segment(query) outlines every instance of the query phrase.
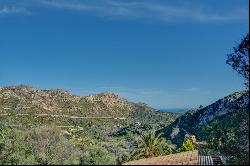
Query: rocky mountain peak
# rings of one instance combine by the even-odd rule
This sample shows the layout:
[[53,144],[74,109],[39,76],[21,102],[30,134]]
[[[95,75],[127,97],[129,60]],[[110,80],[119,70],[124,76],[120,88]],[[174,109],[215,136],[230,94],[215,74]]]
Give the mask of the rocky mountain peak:
[[103,93],[95,94],[87,96],[85,98],[88,102],[92,103],[96,102],[100,102],[104,104],[109,108],[113,108],[115,107],[127,109],[131,109],[132,107],[132,105],[125,99],[116,94],[109,92],[105,92]]
[[92,109],[97,113],[105,109],[114,112],[119,112],[119,110],[127,110],[128,113],[134,108],[134,104],[129,102],[125,99],[114,93],[108,92],[101,93],[97,94],[93,94],[88,96],[78,96],[70,94],[69,92],[61,89],[43,90],[24,85],[17,86],[3,87],[0,90],[0,99],[2,98],[6,100],[9,99],[15,99],[15,105],[28,105],[37,108],[42,108],[43,110],[47,110],[53,112],[59,112],[66,109],[67,111],[73,110],[77,110],[75,107],[84,103],[86,104],[90,104]]

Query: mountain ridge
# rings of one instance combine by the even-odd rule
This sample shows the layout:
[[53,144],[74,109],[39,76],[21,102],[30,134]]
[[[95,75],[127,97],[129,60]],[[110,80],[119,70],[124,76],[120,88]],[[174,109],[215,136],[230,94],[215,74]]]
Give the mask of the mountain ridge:
[[[162,113],[158,111],[144,103],[136,103],[130,102],[116,94],[110,92],[106,92],[84,96],[72,95],[67,91],[60,89],[44,90],[36,88],[29,86],[22,85],[20,86],[15,86],[1,87],[0,92],[0,114],[7,114],[18,115],[22,114],[37,115],[43,115],[63,117],[111,117],[123,119],[128,119],[129,123],[134,123],[138,121],[146,123],[147,122],[157,124],[157,120],[161,124],[169,124],[180,115],[176,113]],[[10,118],[9,121],[13,122],[13,118]],[[36,124],[33,121],[32,124]]]
[[193,134],[201,138],[200,133],[202,133],[207,124],[212,123],[216,120],[226,116],[228,116],[229,120],[230,120],[231,114],[237,114],[242,112],[245,110],[247,111],[249,107],[249,94],[248,90],[243,90],[245,91],[236,92],[226,96],[207,106],[200,109],[192,110],[189,111],[184,114],[178,118],[171,124],[163,129],[162,129],[158,132],[162,132],[166,135],[165,136],[172,140],[175,144],[180,145],[182,141],[183,141],[186,134]]
[[[119,95],[112,92],[105,92],[95,93],[87,95],[83,95],[83,96],[72,94],[68,91],[63,89],[45,89],[35,88],[31,86],[23,85],[19,85],[17,86],[10,86],[0,87],[0,92],[4,91],[8,91],[9,92],[2,93],[1,92],[0,97],[4,98],[13,97],[20,99],[20,98],[21,97],[17,95],[21,95],[24,97],[28,97],[28,99],[33,100],[42,100],[43,98],[44,103],[47,99],[50,104],[52,97],[56,98],[61,98],[63,101],[68,102],[66,101],[78,102],[82,100],[85,100],[90,103],[98,102],[102,102],[103,103],[109,108],[114,106],[115,105],[121,108],[125,107],[125,108],[130,110],[136,106],[134,105],[141,105],[143,104],[139,102],[137,103],[131,102],[126,99],[119,96]],[[149,106],[149,105],[145,104],[145,106],[149,107],[153,110],[157,110]]]

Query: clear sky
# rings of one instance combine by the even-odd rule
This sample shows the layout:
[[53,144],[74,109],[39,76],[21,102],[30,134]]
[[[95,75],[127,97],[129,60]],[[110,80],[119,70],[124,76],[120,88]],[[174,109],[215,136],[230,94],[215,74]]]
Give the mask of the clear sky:
[[156,108],[184,108],[197,107],[201,105],[205,106],[226,95],[244,88],[243,81],[225,62],[227,53],[231,53],[233,48],[248,31],[248,0],[174,0],[60,0],[0,0],[0,86],[6,86],[24,84],[44,89],[62,88],[79,95],[109,91],[117,93],[131,101],[137,102],[142,101]]

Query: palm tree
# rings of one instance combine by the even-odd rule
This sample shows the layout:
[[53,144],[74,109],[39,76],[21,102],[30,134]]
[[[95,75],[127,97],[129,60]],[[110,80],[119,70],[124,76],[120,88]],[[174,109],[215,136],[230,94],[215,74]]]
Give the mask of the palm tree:
[[172,152],[172,150],[168,144],[167,144],[165,139],[162,136],[162,134],[156,135],[154,131],[151,131],[141,136],[139,141],[136,145],[135,151],[133,152],[132,157],[135,159],[146,158],[151,157],[155,157],[161,155],[166,155]]

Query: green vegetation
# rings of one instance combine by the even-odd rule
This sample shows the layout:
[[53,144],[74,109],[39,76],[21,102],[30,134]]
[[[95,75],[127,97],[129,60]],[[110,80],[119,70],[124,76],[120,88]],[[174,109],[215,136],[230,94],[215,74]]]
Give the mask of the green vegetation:
[[136,146],[135,150],[133,153],[133,158],[136,159],[152,157],[155,157],[161,155],[166,155],[172,153],[173,149],[168,145],[166,141],[162,136],[162,134],[156,135],[154,131],[153,133],[151,130],[151,132],[144,134],[140,137],[140,140],[136,143],[135,147]]
[[[95,145],[94,141],[87,138],[80,141],[82,144],[78,144],[73,138],[67,139],[59,129],[52,126],[47,127],[43,125],[42,127],[34,128],[29,131],[23,131],[14,129],[10,129],[10,132],[6,135],[4,140],[2,144],[2,148],[0,152],[0,164],[10,164],[17,165],[24,164],[40,164],[44,165],[77,164],[116,164],[116,159],[115,155],[111,154],[108,150],[101,146]],[[80,146],[83,144],[84,146]],[[88,145],[92,144],[92,146]],[[3,131],[3,129],[0,130]]]
[[193,110],[186,113],[180,117],[173,123],[162,129],[158,132],[164,132],[165,137],[171,140],[176,145],[180,152],[184,147],[185,143],[183,143],[186,133],[190,134],[195,135],[198,141],[202,141],[204,143],[200,153],[204,155],[211,155],[224,156],[228,164],[249,164],[249,107],[249,100],[248,91],[238,92],[227,96],[206,107],[202,108],[198,110]]
[[4,142],[10,131],[10,129],[8,128],[0,128],[0,153],[1,151],[4,146]]
[[57,164],[71,164],[94,165],[107,164],[111,165],[116,164],[122,164],[128,161],[138,159],[163,155],[167,155],[171,153],[187,151],[195,149],[194,145],[190,140],[184,141],[187,133],[194,134],[198,140],[207,142],[208,147],[201,151],[205,154],[212,154],[227,156],[227,163],[238,164],[248,164],[249,160],[248,156],[249,152],[248,148],[249,114],[247,107],[239,107],[239,103],[244,106],[246,105],[247,91],[235,93],[217,101],[212,105],[189,111],[183,115],[172,113],[159,112],[142,103],[130,103],[113,94],[102,94],[89,97],[79,97],[60,90],[48,91],[44,91],[24,86],[19,87],[9,87],[0,89],[0,164],[40,164],[44,165]]
[[183,152],[195,150],[195,146],[191,140],[187,140],[185,141],[184,141],[182,145],[178,150],[178,152]]
[[205,137],[207,141],[209,146],[208,148],[213,149],[220,155],[226,156],[227,158],[227,162],[230,164],[238,164],[240,163],[244,165],[248,165],[249,163],[249,118],[248,120],[249,114],[249,110],[245,110],[237,111],[219,118],[206,125],[203,130],[202,133]]
[[[157,130],[173,122],[180,114],[158,112],[144,104],[140,104],[130,103],[114,94],[106,93],[85,97],[74,96],[62,90],[41,90],[26,86],[19,86],[17,87],[8,87],[0,89],[0,160],[0,164],[41,164],[45,165],[56,164],[81,164],[85,165],[114,164],[120,164],[132,160],[131,152],[136,151],[134,146],[141,134],[147,133],[152,130]],[[168,147],[166,146],[161,148],[167,153]]]
[[246,87],[249,88],[249,34],[246,34],[241,41],[240,44],[235,47],[234,48],[234,52],[230,54],[226,55],[228,56],[227,59],[226,63],[230,65],[240,76],[244,78]]
[[37,164],[37,162],[35,158],[35,156],[32,152],[32,147],[30,142],[26,141],[26,137],[24,133],[20,131],[11,131],[9,135],[5,138],[2,149],[0,155],[0,164],[3,165],[8,164],[8,165],[27,164]]
[[[121,137],[114,137],[104,141],[93,137],[85,136],[76,132],[66,132],[54,126],[39,126],[41,127],[36,127],[29,130],[25,130],[6,128],[1,128],[1,140],[2,141],[0,155],[0,164],[31,164],[54,165],[66,164],[97,165],[107,164],[108,165],[120,164],[137,158],[141,158],[153,156],[164,155],[171,153],[173,149],[160,135],[156,136],[151,132],[140,137],[132,138],[135,135],[128,135]],[[132,151],[139,155],[133,156],[130,155]],[[138,146],[134,146],[137,142],[139,138]]]
[[80,164],[83,165],[112,165],[116,164],[116,156],[114,154],[110,154],[105,148],[97,146],[95,146],[90,148],[84,153],[83,153],[80,159]]

